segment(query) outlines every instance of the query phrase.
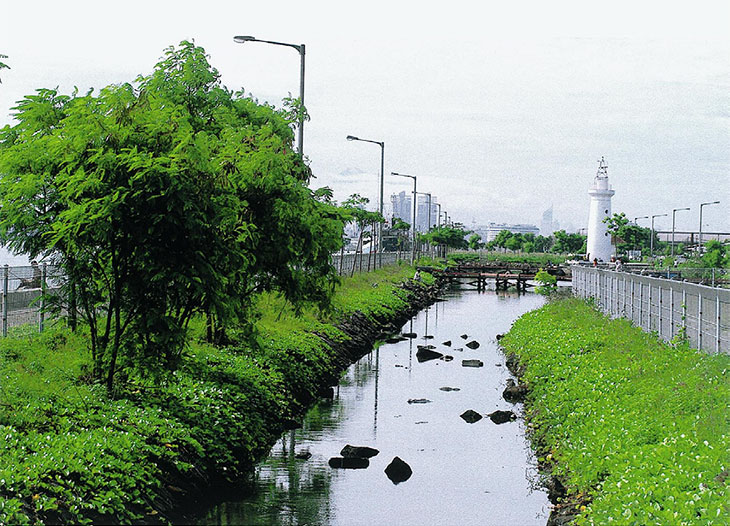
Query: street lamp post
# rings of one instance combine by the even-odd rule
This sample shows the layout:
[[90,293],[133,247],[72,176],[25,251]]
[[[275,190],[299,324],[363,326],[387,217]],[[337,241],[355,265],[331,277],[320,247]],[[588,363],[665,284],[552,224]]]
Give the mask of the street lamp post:
[[650,249],[650,256],[653,257],[654,239],[654,219],[657,217],[661,217],[668,216],[668,214],[658,214],[656,215],[652,215],[651,218],[651,228]]
[[242,44],[246,42],[259,42],[290,47],[296,49],[300,55],[300,96],[299,98],[301,107],[299,113],[298,140],[298,147],[299,153],[303,158],[304,124],[304,103],[305,69],[305,44],[295,44],[273,41],[257,39],[252,36],[234,36],[234,42]]
[[676,211],[689,210],[691,209],[688,207],[684,208],[672,209],[672,231],[671,252],[671,256],[674,257],[675,239],[675,217]]
[[[437,202],[436,206],[438,207],[437,224],[437,229],[440,229],[441,223],[441,204]],[[437,253],[436,257],[441,257],[441,249],[440,251],[441,246],[439,244],[437,247]]]
[[719,201],[716,201],[712,202],[700,203],[699,222],[699,249],[700,255],[702,252],[702,208],[707,205],[719,204],[721,202]]
[[633,223],[638,226],[638,220],[641,219],[647,219],[650,217],[648,216],[638,216],[640,217],[635,217]]
[[412,217],[412,245],[411,264],[414,264],[415,260],[416,242],[416,208],[417,186],[417,177],[413,175],[401,174],[402,173],[391,172],[391,175],[396,176],[412,178],[413,180],[413,193],[412,210],[413,208]]
[[[428,196],[428,212],[427,219],[428,217],[427,233],[430,232],[431,226],[431,203],[432,197],[431,193],[422,192],[418,192],[419,194]],[[429,253],[431,253],[431,250],[429,250]]]
[[[356,141],[367,142],[379,145],[381,149],[380,185],[379,194],[379,205],[378,209],[381,216],[383,216],[383,205],[384,183],[384,141],[376,141],[367,139],[363,139],[350,135],[345,138],[349,141]],[[379,264],[382,268],[382,223],[378,223],[378,245],[377,249],[379,254]]]

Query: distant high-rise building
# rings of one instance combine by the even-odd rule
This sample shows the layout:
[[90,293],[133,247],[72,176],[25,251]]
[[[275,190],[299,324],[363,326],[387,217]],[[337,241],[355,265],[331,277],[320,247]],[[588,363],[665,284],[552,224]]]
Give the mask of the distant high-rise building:
[[[412,214],[412,197],[411,193],[403,191],[397,194],[391,194],[392,217],[401,219],[410,225],[413,221]],[[428,207],[428,196],[424,195],[419,195],[417,200],[416,219],[416,226],[418,231],[424,232],[428,230],[428,222],[429,218]],[[431,212],[430,217],[432,226],[438,224],[438,216],[437,198],[431,195]]]
[[551,205],[549,209],[548,209],[543,212],[541,224],[540,229],[540,235],[547,237],[552,234],[554,230],[553,219],[553,206]]
[[498,234],[503,230],[507,230],[513,233],[532,234],[536,236],[541,232],[536,225],[522,224],[510,224],[489,222],[487,225],[482,225],[472,229],[480,236],[483,243],[487,243],[495,239]]
[[412,198],[410,194],[404,191],[400,192],[401,193],[391,195],[391,201],[393,218],[398,218],[410,224],[412,222],[411,211],[411,204]]

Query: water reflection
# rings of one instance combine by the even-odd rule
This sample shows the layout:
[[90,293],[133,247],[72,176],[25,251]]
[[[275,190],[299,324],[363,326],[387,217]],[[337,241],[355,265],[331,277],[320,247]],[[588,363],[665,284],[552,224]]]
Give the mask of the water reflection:
[[[206,514],[202,524],[304,525],[415,524],[544,525],[549,511],[545,493],[531,486],[527,473],[534,465],[523,435],[521,421],[496,426],[487,419],[468,425],[458,416],[468,408],[483,414],[499,409],[515,409],[500,397],[508,374],[494,336],[507,331],[515,317],[542,304],[542,297],[530,294],[457,292],[411,319],[403,328],[403,332],[416,332],[419,338],[381,346],[348,369],[332,400],[319,403],[308,413],[302,428],[286,434],[257,468],[253,488],[242,489],[242,500],[220,504]],[[346,444],[376,447],[381,454],[370,459],[370,468],[362,470],[334,470],[327,465],[330,457],[337,456]],[[395,456],[403,458],[413,469],[413,477],[395,487],[382,472]],[[420,341],[436,346],[438,351],[455,357],[451,362],[437,360],[421,363],[413,359],[414,347]],[[480,358],[486,366],[479,369],[461,367],[461,359]],[[480,341],[480,349],[472,350],[462,345],[473,339]],[[307,461],[295,457],[306,450],[312,454]],[[431,403],[409,404],[408,399],[427,399]],[[459,391],[440,391],[443,386],[456,387]],[[463,333],[469,334],[469,341],[459,338]],[[451,339],[451,348],[440,344]]]

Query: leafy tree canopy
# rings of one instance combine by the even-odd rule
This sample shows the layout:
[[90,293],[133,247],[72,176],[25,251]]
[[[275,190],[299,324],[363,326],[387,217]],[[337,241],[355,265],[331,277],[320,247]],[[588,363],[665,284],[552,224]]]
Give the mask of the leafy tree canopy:
[[206,312],[219,329],[233,323],[250,328],[251,295],[261,290],[277,290],[296,306],[312,301],[326,307],[336,279],[328,257],[342,245],[343,212],[327,200],[326,192],[313,193],[307,186],[311,171],[292,149],[292,122],[280,111],[222,87],[217,70],[209,65],[204,49],[184,41],[177,47],[169,47],[150,75],[138,77],[135,82],[109,86],[97,93],[62,95],[55,90],[42,89],[22,100],[15,109],[16,125],[0,130],[0,241],[15,250],[58,263],[69,277],[59,300],[75,306],[75,299],[88,326],[95,371],[111,391],[116,371],[136,367],[146,372],[174,368],[183,349],[187,324],[195,313]]
[[459,249],[464,249],[468,248],[468,244],[465,238],[470,232],[463,229],[463,226],[458,224],[453,226],[442,226],[431,229],[428,233],[421,234],[420,238],[434,246],[442,245],[450,248]]

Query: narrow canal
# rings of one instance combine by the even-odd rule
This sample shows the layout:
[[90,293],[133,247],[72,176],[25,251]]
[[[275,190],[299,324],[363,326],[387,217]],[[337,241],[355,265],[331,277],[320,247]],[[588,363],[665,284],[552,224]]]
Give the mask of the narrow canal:
[[[550,513],[546,492],[536,487],[536,467],[524,434],[522,419],[498,425],[486,417],[470,425],[459,416],[470,409],[484,415],[499,409],[521,414],[521,407],[510,404],[500,397],[509,374],[494,336],[507,331],[514,320],[522,314],[541,305],[544,298],[534,294],[452,291],[441,301],[419,314],[403,326],[402,333],[416,333],[418,337],[380,346],[348,369],[331,401],[322,401],[310,410],[301,428],[284,435],[257,469],[250,487],[243,490],[241,499],[220,503],[201,518],[200,524],[293,525],[495,525],[544,526]],[[332,469],[327,462],[347,445],[372,447],[380,451],[365,469]],[[384,469],[397,456],[412,468],[412,477],[396,485],[386,475]],[[434,345],[437,352],[453,356],[453,360],[417,361],[417,345]],[[479,359],[484,365],[479,368],[462,366],[462,360]],[[480,347],[472,350],[464,344],[479,341]],[[309,459],[296,458],[310,452]]]

